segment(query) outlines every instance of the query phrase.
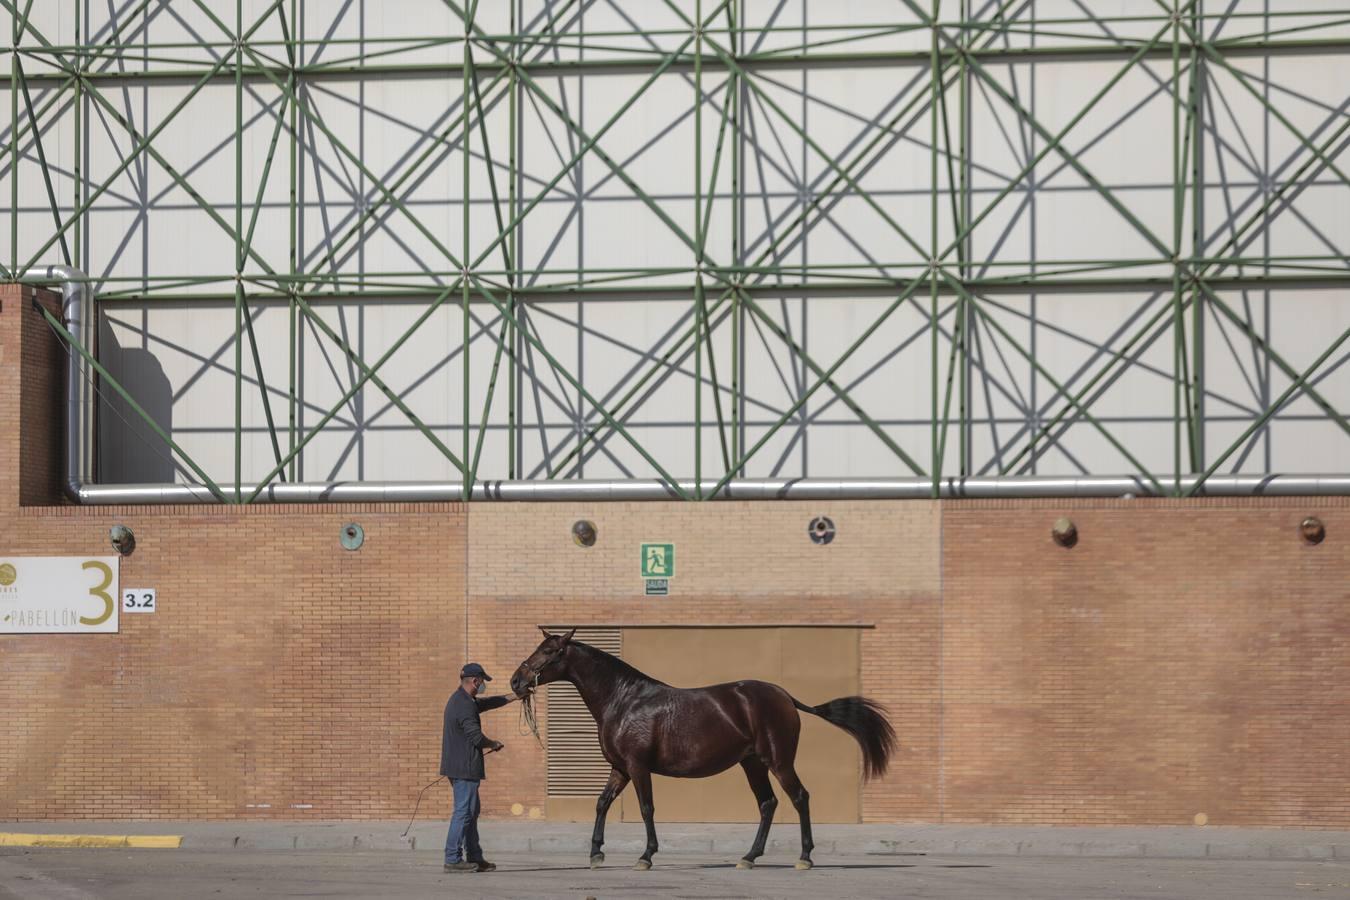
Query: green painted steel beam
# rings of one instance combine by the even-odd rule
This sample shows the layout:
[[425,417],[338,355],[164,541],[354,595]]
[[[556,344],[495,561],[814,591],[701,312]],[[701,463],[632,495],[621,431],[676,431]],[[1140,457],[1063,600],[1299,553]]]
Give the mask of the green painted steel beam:
[[[1066,387],[1025,347],[993,317],[987,314],[968,292],[966,299],[970,302],[979,319],[998,333],[1007,344],[1017,350],[1039,375],[1052,385],[1059,396],[1067,395]],[[1130,450],[1105,427],[1097,417],[1093,416],[1086,405],[1074,398],[1069,398],[1069,404],[1073,407],[1075,414],[1093,426],[1105,440],[1131,464],[1137,473],[1148,479],[1159,493],[1166,493],[1160,481],[1135,456]],[[953,287],[961,290],[960,286],[953,283]]]
[[1205,482],[1258,431],[1264,427],[1289,402],[1301,393],[1306,392],[1309,380],[1341,346],[1350,340],[1350,328],[1346,328],[1302,373],[1296,376],[1291,383],[1248,428],[1221,453],[1217,456],[1184,493],[1188,497],[1202,491]]
[[[1348,435],[1350,421],[1324,396],[1221,297],[1228,292],[1350,287],[1346,253],[1282,255],[1247,250],[1298,192],[1311,183],[1350,186],[1337,154],[1350,126],[1347,116],[1317,137],[1298,127],[1234,59],[1344,54],[1350,47],[1345,11],[1208,11],[1196,0],[1158,0],[1145,11],[1025,18],[1021,0],[1006,0],[973,19],[971,2],[903,0],[893,21],[746,25],[739,0],[665,4],[679,26],[632,32],[572,30],[583,8],[578,0],[556,4],[526,33],[523,4],[510,0],[509,31],[499,35],[478,25],[479,0],[444,0],[463,33],[310,38],[300,35],[299,0],[275,0],[250,24],[236,0],[232,25],[220,4],[187,0],[211,25],[198,41],[154,41],[151,0],[142,0],[95,36],[84,35],[77,2],[73,45],[52,42],[29,19],[35,0],[0,0],[12,17],[13,66],[0,80],[10,91],[10,268],[20,268],[20,218],[49,211],[56,228],[27,265],[56,247],[78,266],[88,252],[87,218],[119,198],[112,187],[130,166],[152,159],[235,246],[233,271],[191,276],[168,273],[97,277],[101,304],[232,303],[235,314],[234,499],[243,478],[243,343],[248,340],[277,471],[298,477],[303,448],[369,380],[462,472],[467,498],[477,477],[503,365],[507,368],[507,470],[519,478],[524,405],[517,393],[535,374],[526,353],[535,352],[590,405],[546,465],[552,478],[621,436],[672,485],[677,482],[626,427],[656,386],[671,377],[692,378],[695,499],[703,497],[703,427],[715,419],[725,485],[781,427],[809,422],[808,399],[825,386],[913,472],[940,479],[954,428],[958,471],[970,472],[978,326],[1016,349],[1065,404],[1058,414],[1029,425],[1029,442],[1003,469],[1031,465],[1078,420],[1094,427],[1143,473],[1143,467],[1091,412],[1092,404],[1149,343],[1170,330],[1174,477],[1218,469],[1244,442],[1207,459],[1204,312],[1208,308],[1243,332],[1260,359],[1281,371]],[[328,302],[417,303],[428,317],[450,291],[461,306],[460,453],[454,454],[376,373],[388,355],[370,367],[316,312]],[[522,230],[588,155],[599,160],[688,250],[687,264],[569,271],[521,262]],[[1158,252],[1154,258],[973,260],[974,232],[1053,152]],[[1145,63],[1171,63],[1160,83],[1172,108],[1171,234],[1155,234],[1068,144],[1069,137],[1129,73]],[[1223,241],[1205,245],[1206,156],[1205,97],[1209,71],[1223,71],[1294,139],[1304,159],[1245,209]],[[527,306],[612,300],[688,303],[688,321],[602,402],[550,351],[524,318]],[[1052,293],[1154,294],[1168,299],[1145,323],[1100,348],[1107,362],[1072,394],[983,307],[982,297]],[[925,471],[832,376],[896,308],[924,287],[931,372],[929,466]],[[306,87],[346,81],[372,83],[451,78],[460,85],[460,104],[444,127],[390,171],[378,172],[325,121]],[[926,77],[838,159],[774,97],[772,73],[877,68],[926,69]],[[680,224],[671,199],[640,186],[629,165],[606,153],[606,138],[662,77],[683,78],[693,86],[693,228]],[[166,128],[207,87],[228,84],[235,92],[233,224],[160,152]],[[747,253],[747,167],[766,122],[791,134],[823,174],[798,207],[773,224],[765,247]],[[304,262],[299,237],[302,127],[317,130],[361,180],[362,202],[337,239]],[[763,305],[769,297],[834,298],[893,303],[837,362],[825,369]],[[843,264],[789,262],[788,254],[830,215],[840,195],[865,203],[916,256],[908,260]],[[999,67],[1080,62],[1121,66],[1068,123],[1052,133],[1020,93],[992,74]],[[746,447],[745,343],[750,326],[774,337],[790,360],[816,377],[753,446]],[[928,234],[912,235],[883,192],[865,189],[865,174],[927,114]],[[297,328],[313,322],[361,373],[316,429],[302,430]],[[971,116],[980,98],[994,98],[1038,144],[1001,188],[976,187]],[[338,271],[339,261],[390,223],[410,226],[443,260],[421,271]],[[409,199],[433,161],[457,153],[460,161],[462,241],[454,252]],[[288,311],[287,449],[283,452],[253,324],[253,307],[285,303]],[[643,83],[597,127],[552,99],[543,80],[632,74]],[[283,130],[289,143],[288,265],[275,267],[255,253],[254,243]],[[260,84],[280,94],[259,185],[251,199],[244,194],[244,93]],[[551,180],[525,174],[523,114],[528,104],[554,117],[572,144]],[[85,105],[126,131],[133,145],[110,175],[87,182]],[[136,128],[109,96],[113,90],[176,84],[187,90],[154,127]],[[75,125],[72,201],[62,204],[41,137],[71,107]],[[482,404],[472,408],[471,311],[485,303],[500,312]],[[35,153],[47,201],[34,209],[19,206],[19,165]],[[500,103],[509,115],[507,151],[493,153],[487,119]],[[470,242],[473,204],[491,210],[495,224],[483,250]],[[709,234],[731,221],[731,258],[719,262],[709,250]],[[719,100],[716,149],[707,165],[705,105]],[[717,345],[730,340],[731,372],[719,379]],[[282,39],[258,34],[265,21],[278,21]],[[946,312],[953,314],[946,353],[939,353]],[[460,53],[461,60],[425,61],[430,51]],[[472,174],[475,155],[487,165],[485,184]],[[905,39],[907,49],[879,49],[878,42]],[[1287,393],[1265,412],[1267,422],[1292,395]],[[730,188],[721,184],[726,143]]]
[[[939,268],[966,289],[988,295],[1020,296],[1031,293],[1062,294],[1141,294],[1172,287],[1171,274],[1133,278],[1069,278],[1018,276],[1003,278],[961,278],[949,265]],[[723,299],[737,290],[753,296],[778,297],[816,297],[863,301],[892,296],[907,283],[897,278],[877,278],[869,280],[742,284],[724,291]],[[521,303],[545,304],[582,299],[587,301],[686,302],[696,293],[693,282],[656,288],[543,286],[515,291]],[[176,279],[159,287],[101,293],[100,303],[112,308],[143,304],[210,304],[233,300],[233,291],[199,291],[183,295],[182,288],[212,284],[228,285],[233,281],[233,276],[215,276],[199,279]],[[1350,273],[1310,273],[1295,275],[1267,275],[1197,276],[1191,268],[1187,282],[1198,280],[1216,290],[1313,290],[1350,288]],[[434,284],[419,286],[396,282],[357,284],[350,287],[308,293],[309,300],[316,305],[341,301],[358,301],[374,305],[395,305],[431,298],[441,289]],[[245,281],[271,288],[250,290],[249,297],[255,304],[287,303],[292,294],[285,276],[246,277]],[[943,282],[939,287],[940,296],[958,296],[958,291]],[[456,278],[459,272],[436,273],[439,277]],[[1259,258],[1248,258],[1245,264],[1260,265]],[[490,278],[492,273],[479,273],[479,277]]]
[[189,454],[179,446],[159,424],[123,386],[66,327],[66,326],[41,304],[34,302],[34,308],[62,340],[96,371],[102,383],[112,388],[132,409],[201,481],[204,486],[221,502],[229,502],[221,489]]
[[[444,290],[382,355],[372,366],[366,366],[357,354],[302,300],[297,296],[296,300],[304,314],[338,344],[362,370],[362,374],[323,417],[258,484],[245,502],[252,502],[284,469],[303,449],[369,381],[381,385],[376,373],[454,292],[456,285]],[[385,388],[385,393],[441,451],[461,473],[462,478],[466,473],[464,461],[456,457],[423,422],[412,414],[394,393]]]
[[496,296],[489,285],[479,282],[475,287],[497,310],[500,314],[514,325],[525,340],[548,361],[553,370],[563,377],[605,420],[608,426],[625,438],[669,487],[684,499],[692,499],[676,478],[670,475],[641,443],[634,439],[603,405],[565,367],[561,367],[540,340],[529,333],[528,329],[522,328],[512,313]]

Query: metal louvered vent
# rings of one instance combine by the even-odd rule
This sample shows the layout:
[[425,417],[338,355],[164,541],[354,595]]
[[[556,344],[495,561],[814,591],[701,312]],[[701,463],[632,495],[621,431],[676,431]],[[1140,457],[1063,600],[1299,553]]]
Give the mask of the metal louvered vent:
[[[556,682],[545,686],[546,696],[545,710],[547,741],[547,795],[554,797],[595,797],[603,788],[612,769],[599,748],[596,724],[575,688],[570,683]],[[580,641],[621,658],[621,630],[617,628],[578,628],[573,640]]]

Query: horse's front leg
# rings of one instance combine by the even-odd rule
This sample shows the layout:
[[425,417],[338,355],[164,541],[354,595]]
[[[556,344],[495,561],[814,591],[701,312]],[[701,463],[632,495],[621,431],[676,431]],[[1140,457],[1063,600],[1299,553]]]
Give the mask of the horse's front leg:
[[604,863],[605,857],[601,849],[604,842],[604,831],[607,814],[612,803],[621,793],[630,780],[628,775],[613,767],[607,783],[598,798],[596,808],[596,817],[592,840],[590,864],[593,869]]
[[640,810],[646,827],[647,839],[646,850],[634,867],[638,871],[650,870],[652,864],[651,857],[659,849],[654,824],[654,808],[651,775],[647,770],[636,769],[629,772],[638,798]]

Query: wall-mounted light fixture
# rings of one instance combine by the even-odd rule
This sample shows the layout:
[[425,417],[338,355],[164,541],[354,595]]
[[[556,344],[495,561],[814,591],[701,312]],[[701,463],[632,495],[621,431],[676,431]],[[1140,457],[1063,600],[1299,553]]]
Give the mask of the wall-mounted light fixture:
[[1300,525],[1300,533],[1304,541],[1312,545],[1320,544],[1325,538],[1325,527],[1321,520],[1316,517],[1310,516],[1303,519]]
[[1052,524],[1052,537],[1059,546],[1066,548],[1071,548],[1075,546],[1078,540],[1078,531],[1074,522],[1066,517],[1060,517]]
[[826,545],[832,542],[836,533],[835,525],[829,517],[819,516],[812,519],[808,525],[808,535],[812,542],[818,545]]
[[109,532],[110,542],[114,549],[122,556],[129,556],[135,550],[135,536],[131,529],[123,524],[113,525]]
[[364,530],[358,523],[348,523],[343,526],[340,535],[340,541],[342,546],[349,551],[354,551],[358,549],[363,545],[364,539]]
[[578,545],[584,547],[590,547],[594,545],[597,539],[598,534],[595,524],[587,520],[578,520],[573,525],[571,531],[574,542]]

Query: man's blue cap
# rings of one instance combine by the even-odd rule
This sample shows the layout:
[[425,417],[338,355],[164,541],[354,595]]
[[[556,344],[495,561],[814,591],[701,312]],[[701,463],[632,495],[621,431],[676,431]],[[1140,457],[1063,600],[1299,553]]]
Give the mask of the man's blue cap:
[[462,670],[460,675],[461,679],[465,678],[480,677],[487,681],[493,680],[485,671],[481,665],[474,662],[472,662],[465,665]]

